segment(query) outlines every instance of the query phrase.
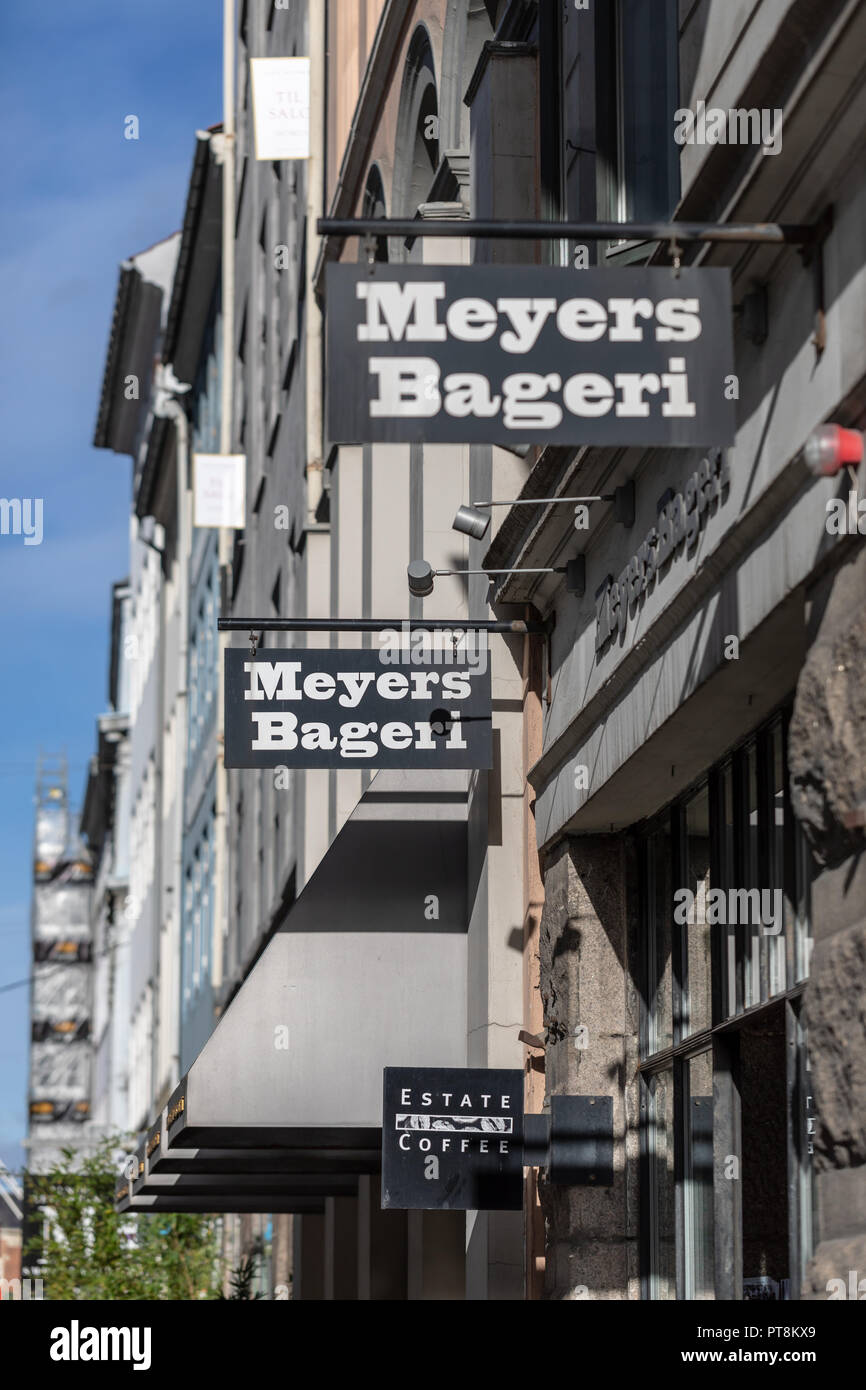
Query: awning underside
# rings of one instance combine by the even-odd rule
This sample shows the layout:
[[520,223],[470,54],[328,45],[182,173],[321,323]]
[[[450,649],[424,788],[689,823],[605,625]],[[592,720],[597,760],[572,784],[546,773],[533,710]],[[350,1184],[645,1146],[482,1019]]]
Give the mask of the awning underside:
[[467,874],[468,773],[378,773],[298,898],[282,929],[273,937],[169,1103],[166,1153],[174,1149],[235,1149],[303,1151],[377,1150],[381,1144],[382,1076],[385,1066],[462,1066],[466,1064],[466,933],[471,897]]

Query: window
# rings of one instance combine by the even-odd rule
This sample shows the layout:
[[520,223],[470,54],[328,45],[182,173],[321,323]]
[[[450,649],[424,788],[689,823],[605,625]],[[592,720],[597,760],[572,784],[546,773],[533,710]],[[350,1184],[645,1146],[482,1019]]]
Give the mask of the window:
[[[439,129],[438,100],[433,52],[426,27],[418,25],[409,44],[399,101],[392,187],[392,214],[397,217],[412,216],[427,198],[439,163]],[[400,242],[391,249],[405,259],[405,247]]]
[[674,139],[674,113],[678,105],[678,32],[676,0],[618,0],[597,10],[597,148],[598,214],[601,220],[628,221],[667,220],[679,199],[679,152]]
[[669,1065],[647,1074],[642,1109],[647,1116],[647,1133],[649,1144],[647,1159],[647,1202],[650,1229],[649,1297],[655,1300],[670,1300],[676,1298],[675,1180],[673,1066]]
[[708,921],[707,901],[713,886],[710,864],[709,813],[709,788],[705,786],[688,801],[683,809],[682,840],[684,851],[685,880],[678,876],[678,882],[686,882],[694,893],[694,902],[687,910],[687,922],[682,932],[683,988],[682,992],[681,1019],[683,1037],[700,1032],[711,1025],[711,927]]
[[687,1059],[682,1069],[682,1112],[684,1133],[683,1154],[683,1226],[685,1298],[689,1300],[710,1299],[714,1298],[714,1214],[713,1191],[713,1073],[711,1053],[709,1049]]
[[[382,218],[387,216],[384,185],[378,165],[374,164],[369,171],[364,192],[362,214],[363,218]],[[384,237],[377,237],[374,246],[374,259],[378,262],[388,262],[388,239]],[[360,238],[358,249],[359,260],[366,260],[366,251],[364,239]]]
[[[789,806],[786,755],[787,711],[777,715],[645,828],[639,838],[643,962],[641,1048],[643,1293],[649,1299],[788,1298],[799,1286],[810,1247],[812,1209],[806,1042],[800,1018],[801,993],[809,958],[809,855]],[[739,1261],[728,1257],[731,1248],[739,1249]]]
[[207,813],[203,812],[189,832],[188,839],[192,847],[184,871],[182,969],[184,1014],[195,1008],[201,991],[209,985],[209,967],[211,942],[214,924],[215,824],[215,807],[211,804]]
[[507,7],[503,0],[448,0],[443,39],[441,98],[442,145],[445,150],[469,151],[470,120],[469,111],[463,99],[481,54],[484,42],[493,38],[499,19]]

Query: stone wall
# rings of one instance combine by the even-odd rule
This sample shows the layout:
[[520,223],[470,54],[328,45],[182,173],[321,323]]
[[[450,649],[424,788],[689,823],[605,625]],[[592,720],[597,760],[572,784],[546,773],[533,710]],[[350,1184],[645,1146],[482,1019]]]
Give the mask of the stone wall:
[[540,929],[540,981],[546,1041],[546,1094],[613,1096],[614,1154],[614,1187],[539,1185],[546,1225],[546,1299],[623,1299],[637,1294],[638,1145],[636,1075],[638,1026],[637,998],[629,983],[627,897],[633,866],[628,841],[622,835],[569,837],[548,853],[545,868],[545,900]]
[[866,553],[853,548],[845,563],[811,595],[815,635],[799,681],[789,740],[792,802],[817,864],[812,893],[813,952],[805,1008],[816,1129],[814,1147],[818,1213],[815,1254],[807,1269],[803,1297],[827,1299],[829,1280],[840,1279],[848,1288],[850,1270],[866,1277],[866,855],[866,756]]

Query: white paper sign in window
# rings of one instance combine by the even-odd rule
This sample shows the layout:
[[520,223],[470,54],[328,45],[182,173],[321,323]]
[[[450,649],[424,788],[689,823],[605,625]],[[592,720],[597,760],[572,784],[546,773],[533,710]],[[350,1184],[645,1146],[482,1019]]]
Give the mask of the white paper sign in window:
[[310,158],[310,59],[306,57],[250,59],[256,159],[269,161]]
[[194,503],[194,526],[243,529],[245,524],[245,484],[246,460],[244,455],[195,454],[193,459]]

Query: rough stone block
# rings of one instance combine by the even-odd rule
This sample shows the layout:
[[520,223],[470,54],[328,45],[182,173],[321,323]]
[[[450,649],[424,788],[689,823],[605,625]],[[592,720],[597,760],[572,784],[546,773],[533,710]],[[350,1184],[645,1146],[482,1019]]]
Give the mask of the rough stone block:
[[[855,1295],[859,1301],[866,1297],[866,1232],[852,1237],[822,1242],[818,1247],[813,1258],[808,1264],[801,1292],[801,1299],[808,1301],[828,1300],[833,1293],[840,1299],[850,1299]],[[843,1282],[844,1290],[837,1284],[830,1284],[834,1280]],[[859,1289],[860,1280],[864,1281],[863,1290]]]
[[866,1164],[866,921],[816,943],[812,958],[811,977],[806,991],[805,1016],[808,1032],[813,1094],[817,1121],[814,1147],[816,1170]]
[[834,578],[818,632],[800,676],[790,730],[788,750],[793,807],[820,865],[833,865],[866,848],[866,705],[863,695],[866,684],[866,551],[860,551],[856,559],[842,567]]

